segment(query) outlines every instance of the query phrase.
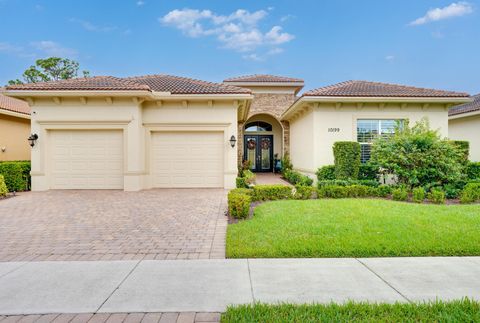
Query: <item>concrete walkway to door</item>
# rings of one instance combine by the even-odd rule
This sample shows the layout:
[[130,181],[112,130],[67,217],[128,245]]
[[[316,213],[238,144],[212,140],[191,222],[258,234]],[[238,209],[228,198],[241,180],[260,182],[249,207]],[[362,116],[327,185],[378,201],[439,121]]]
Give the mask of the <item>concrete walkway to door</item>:
[[427,300],[450,300],[465,297],[480,300],[480,257],[430,257],[426,258],[382,258],[292,259],[230,259],[138,261],[42,262],[10,262],[0,263],[0,315],[59,313],[208,312],[223,312],[228,305],[258,302],[274,303],[281,302],[303,303],[320,302],[320,303],[354,301],[385,302],[415,302]]
[[256,184],[259,185],[266,185],[279,184],[291,186],[291,184],[283,179],[281,175],[282,174],[270,173],[255,173],[256,177]]

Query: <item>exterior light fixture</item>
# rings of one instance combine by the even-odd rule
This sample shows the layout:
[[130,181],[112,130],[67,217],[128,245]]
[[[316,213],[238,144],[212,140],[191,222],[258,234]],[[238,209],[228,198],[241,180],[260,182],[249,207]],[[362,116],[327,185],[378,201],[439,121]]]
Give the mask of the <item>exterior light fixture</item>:
[[28,138],[28,140],[30,144],[31,147],[35,147],[34,146],[38,138],[38,135],[36,134],[31,134]]
[[234,148],[237,140],[234,135],[232,135],[229,141],[232,148]]

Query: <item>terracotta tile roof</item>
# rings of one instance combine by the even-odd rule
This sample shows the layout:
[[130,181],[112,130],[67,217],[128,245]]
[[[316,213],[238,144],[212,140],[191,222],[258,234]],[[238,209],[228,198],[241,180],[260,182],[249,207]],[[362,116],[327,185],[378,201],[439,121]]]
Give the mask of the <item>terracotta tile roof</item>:
[[19,113],[29,115],[31,114],[31,111],[29,105],[24,101],[17,99],[5,96],[1,94],[0,95],[0,110],[5,110]]
[[100,76],[85,78],[79,78],[50,82],[35,83],[6,86],[6,90],[27,90],[50,91],[78,90],[83,91],[146,91],[169,92],[173,94],[250,94],[250,90],[232,86],[187,78],[167,75],[148,75],[142,76],[121,78],[109,76]]
[[182,77],[167,75],[148,75],[144,76],[141,76],[125,78],[127,80],[140,84],[147,85],[152,91],[163,92],[170,92],[173,94],[251,94],[250,90],[234,86],[216,83],[208,82],[200,80]]
[[304,80],[296,78],[285,77],[281,76],[268,75],[264,74],[255,74],[253,75],[249,75],[230,78],[224,80],[223,82],[227,83],[230,82],[245,82],[272,83],[302,83],[305,81]]
[[449,110],[449,116],[451,116],[466,113],[478,111],[480,111],[480,94],[476,94],[478,95],[472,96],[473,100],[472,102],[467,103],[453,107]]
[[469,94],[460,92],[446,91],[422,88],[393,84],[375,82],[361,81],[348,81],[315,89],[304,93],[302,96],[316,96],[349,97],[469,97]]

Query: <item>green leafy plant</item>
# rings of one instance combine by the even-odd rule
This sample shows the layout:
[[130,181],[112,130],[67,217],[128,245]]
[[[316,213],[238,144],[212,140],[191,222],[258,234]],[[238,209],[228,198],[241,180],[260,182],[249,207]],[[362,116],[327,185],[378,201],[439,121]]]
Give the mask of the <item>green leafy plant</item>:
[[398,201],[407,201],[408,199],[408,190],[405,188],[397,188],[392,190],[392,199]]
[[464,188],[460,195],[460,202],[463,203],[472,203],[476,202],[480,200],[480,182],[476,182],[472,183],[468,183]]
[[365,180],[378,181],[380,170],[379,166],[371,163],[369,162],[370,163],[362,164],[360,165],[359,170],[358,179],[361,180]]
[[386,197],[392,193],[392,187],[388,185],[381,185],[376,188],[376,196],[381,197]]
[[236,180],[236,188],[248,188],[248,184],[247,186],[246,179],[243,177],[237,177]]
[[253,200],[258,201],[264,201],[279,200],[288,199],[292,198],[292,188],[285,185],[277,184],[275,185],[256,185],[253,189]]
[[419,203],[423,203],[423,202],[425,198],[425,191],[423,187],[417,187],[412,190],[412,198],[414,202]]
[[335,165],[328,165],[321,167],[317,170],[316,174],[318,181],[331,180],[335,180]]
[[466,167],[466,174],[468,179],[471,180],[480,179],[480,162],[469,162]]
[[365,197],[369,196],[372,191],[370,190],[368,186],[360,185],[353,185],[345,187],[347,196],[353,198]]
[[5,183],[5,181],[3,175],[0,175],[0,196],[3,197],[7,196],[8,192],[9,192]]
[[285,153],[281,161],[282,167],[282,173],[284,173],[286,171],[293,169],[293,165],[291,161],[290,157],[288,153]]
[[27,191],[30,187],[30,161],[6,161],[4,162],[0,162],[0,174],[4,176],[5,183],[7,187],[10,192]]
[[433,203],[436,204],[444,204],[446,199],[445,194],[441,189],[435,188],[428,193],[428,200]]
[[319,197],[324,198],[322,197],[329,198],[344,198],[348,197],[347,192],[348,194],[346,187],[344,186],[335,185],[331,185],[329,186],[319,187],[318,191]]
[[335,164],[335,179],[357,179],[361,162],[360,161],[360,146],[359,142],[345,141],[334,142],[333,149]]
[[297,185],[310,186],[313,184],[313,180],[309,177],[297,171],[293,170],[287,170],[283,172],[283,177],[290,183],[294,185]]
[[439,132],[435,130],[431,130],[427,119],[422,119],[410,128],[407,119],[404,123],[402,127],[397,126],[393,135],[389,136],[381,136],[374,140],[371,151],[372,161],[391,174],[395,174],[398,179],[399,183],[412,187],[422,186],[427,187],[443,186],[445,184],[459,182],[464,176],[464,165],[460,162],[464,153],[448,140],[441,138]]
[[247,218],[249,214],[250,206],[252,199],[251,194],[252,196],[252,190],[239,188],[231,190],[228,194],[228,209],[229,215],[235,218],[242,219]]
[[377,187],[379,186],[379,182],[378,181],[366,180],[324,180],[322,181],[318,181],[317,184],[318,187],[328,186],[335,185],[342,186],[357,185],[361,185],[373,187]]
[[469,141],[453,140],[451,141],[450,141],[453,146],[455,146],[460,153],[459,155],[460,159],[459,160],[461,163],[466,165],[468,162],[469,154],[469,150],[470,146]]
[[293,196],[294,199],[303,200],[311,199],[315,198],[316,189],[314,187],[310,186],[300,185],[296,185],[295,188],[295,192]]

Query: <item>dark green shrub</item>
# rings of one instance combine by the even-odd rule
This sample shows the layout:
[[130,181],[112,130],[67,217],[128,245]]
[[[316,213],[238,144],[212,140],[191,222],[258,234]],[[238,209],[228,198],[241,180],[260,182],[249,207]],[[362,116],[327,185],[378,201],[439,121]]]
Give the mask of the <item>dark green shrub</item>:
[[334,198],[346,198],[347,196],[347,192],[346,187],[342,186],[334,185],[330,185],[332,186],[328,186],[320,187],[318,190],[319,197]]
[[358,179],[361,180],[369,180],[378,182],[379,174],[380,171],[379,166],[371,163],[368,163],[360,165],[359,170]]
[[403,188],[397,188],[392,190],[392,199],[398,201],[407,201],[408,199],[408,193],[407,189]]
[[4,179],[3,175],[0,175],[0,197],[4,197],[8,194],[8,190],[6,185]]
[[30,188],[30,161],[6,161],[4,162],[0,162],[0,174],[4,176],[5,183],[7,187],[10,192],[14,192],[29,190]]
[[294,199],[303,200],[311,199],[315,198],[316,189],[314,187],[310,186],[300,185],[298,185],[294,188],[296,188],[295,193],[293,196]]
[[460,195],[460,202],[463,203],[473,203],[480,200],[480,182],[475,182],[473,183],[468,183],[464,188]]
[[365,179],[361,180],[351,181],[354,182],[356,184],[361,185],[373,187],[378,187],[380,184],[381,183],[377,180],[370,180]]
[[253,188],[253,200],[258,201],[262,201],[279,200],[288,199],[292,198],[292,188],[285,185],[278,184],[276,185],[258,185]]
[[344,141],[339,142],[335,142],[333,146],[333,150],[335,163],[335,179],[357,179],[361,162],[360,159],[360,145],[358,142]]
[[375,196],[381,197],[385,197],[389,196],[392,192],[392,187],[388,185],[381,185],[377,187],[376,190],[377,195]]
[[360,185],[353,185],[349,186],[346,186],[345,188],[347,197],[357,198],[360,197],[365,197],[369,196],[370,192],[371,192],[368,186]]
[[435,204],[444,204],[445,202],[445,192],[437,188],[433,188],[428,194],[428,197],[429,201]]
[[249,214],[250,206],[252,198],[251,197],[251,190],[245,189],[233,189],[228,194],[228,209],[229,215],[235,218],[242,219],[247,218]]
[[377,187],[379,186],[379,182],[378,181],[366,180],[325,180],[321,181],[318,181],[317,186],[319,187],[330,186],[335,185],[340,186],[361,185],[373,187]]
[[318,181],[331,180],[335,180],[335,165],[328,165],[319,168],[316,173]]
[[236,188],[248,188],[248,184],[247,186],[246,179],[243,177],[237,177],[236,180]]
[[466,169],[466,173],[467,177],[469,180],[480,179],[480,162],[469,162],[467,165]]
[[412,198],[414,202],[419,203],[423,203],[423,202],[425,198],[425,190],[422,188],[424,187],[416,187],[418,188],[414,188],[412,192]]
[[443,186],[443,190],[447,199],[453,199],[458,198],[465,184],[463,181],[462,183],[452,184],[446,184]]
[[293,170],[287,170],[283,173],[283,177],[290,183],[294,185],[297,185],[310,186],[313,184],[313,180],[309,177],[297,171]]

